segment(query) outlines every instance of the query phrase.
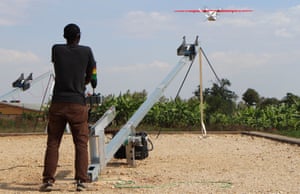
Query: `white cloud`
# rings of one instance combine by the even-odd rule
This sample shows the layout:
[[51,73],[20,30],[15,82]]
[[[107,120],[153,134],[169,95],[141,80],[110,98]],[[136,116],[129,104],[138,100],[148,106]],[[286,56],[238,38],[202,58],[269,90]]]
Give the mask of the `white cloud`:
[[300,24],[299,26],[300,18],[300,5],[291,8],[272,12],[268,11],[255,10],[251,13],[227,15],[223,14],[219,16],[219,20],[213,25],[224,28],[228,28],[229,25],[233,32],[235,35],[241,30],[245,29],[249,31],[245,33],[252,36],[256,33],[264,36],[267,38],[282,38],[286,39],[295,38],[299,36],[300,30]]
[[271,53],[267,53],[269,52],[259,54],[257,53],[246,53],[235,51],[229,51],[215,52],[211,54],[211,59],[210,61],[216,70],[218,72],[226,76],[231,75],[242,75],[250,72],[254,73],[258,71],[260,73],[264,72],[268,73],[273,72],[269,70],[279,69],[283,69],[281,70],[286,73],[291,70],[290,68],[297,64],[300,59],[300,50],[296,50],[292,51],[282,51],[278,53],[277,52]]
[[119,73],[138,72],[146,72],[150,70],[157,69],[155,70],[159,69],[161,71],[165,71],[169,69],[170,69],[171,66],[167,63],[159,61],[154,61],[153,63],[147,64],[137,64],[122,66],[114,66],[106,67],[108,68],[103,67],[103,71]]
[[259,16],[260,19],[261,17],[261,21],[257,23],[260,24],[257,28],[263,29],[261,28],[267,29],[273,32],[273,33],[276,37],[285,38],[294,38],[298,36],[299,36],[300,29],[299,25],[300,19],[300,5],[293,7],[284,11],[280,11],[272,13],[264,13]]
[[293,37],[293,34],[286,28],[279,28],[281,29],[276,29],[274,33],[275,33],[276,36],[281,37],[288,38]]
[[100,89],[103,94],[112,94],[112,93],[116,94],[127,91],[129,89],[132,91],[141,91],[145,88],[149,93],[169,71],[172,67],[171,65],[165,62],[159,61],[154,61],[147,64],[138,64],[119,66],[103,66],[100,70],[101,74],[100,74]]
[[1,0],[0,3],[0,26],[3,26],[14,25],[17,23],[18,23],[24,19],[24,16],[26,16],[26,10],[29,6],[29,4],[34,0]]
[[20,51],[0,48],[0,64],[5,66],[10,65],[14,65],[28,63],[34,63],[39,62],[39,57],[30,51],[24,51],[26,52]]
[[207,22],[210,23],[216,23],[213,25],[222,26],[228,26],[241,28],[246,27],[252,27],[256,25],[257,21],[252,18],[257,17],[253,14],[255,13],[238,13],[228,14],[224,13],[219,15],[216,22]]
[[296,15],[299,15],[300,13],[300,4],[298,5],[297,5],[293,7],[291,7],[288,11]]
[[121,22],[121,26],[124,28],[122,30],[126,31],[126,32],[135,36],[142,37],[148,37],[148,36],[163,30],[171,27],[170,25],[171,17],[168,15],[162,13],[156,12],[131,11],[133,12],[129,12]]
[[223,51],[225,52],[216,52],[211,55],[212,59],[214,59],[214,63],[217,65],[217,69],[221,72],[226,72],[230,74],[234,74],[247,71],[247,70],[261,67],[267,65],[271,58],[272,57],[268,54],[262,54],[258,55],[254,53],[244,53],[236,51],[227,51],[229,52]]
[[283,13],[285,12],[277,12],[275,13],[274,13],[268,16],[266,16],[265,22],[276,26],[288,25],[292,23],[291,16],[287,13],[289,12]]

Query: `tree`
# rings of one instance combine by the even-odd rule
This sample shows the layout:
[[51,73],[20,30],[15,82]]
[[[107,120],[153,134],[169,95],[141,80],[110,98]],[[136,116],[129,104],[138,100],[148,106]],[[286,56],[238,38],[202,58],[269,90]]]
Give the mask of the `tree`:
[[291,93],[287,93],[286,96],[280,101],[290,106],[291,105],[295,104],[300,101],[300,97]]
[[[213,86],[210,88],[206,88],[203,93],[204,101],[206,105],[205,111],[206,115],[209,115],[206,117],[208,124],[209,122],[209,118],[208,116],[214,113],[220,113],[230,115],[233,113],[236,107],[235,100],[237,99],[237,95],[232,91],[227,88],[232,85],[231,84],[229,80],[225,79],[221,79],[220,83],[213,83]],[[194,94],[198,94],[199,92],[195,91]]]
[[244,93],[242,98],[248,106],[253,106],[258,104],[260,99],[258,92],[253,89],[249,88],[248,88],[245,93]]
[[277,99],[273,97],[271,98],[261,98],[259,103],[258,106],[260,108],[264,108],[271,105],[279,105],[280,103],[281,102]]

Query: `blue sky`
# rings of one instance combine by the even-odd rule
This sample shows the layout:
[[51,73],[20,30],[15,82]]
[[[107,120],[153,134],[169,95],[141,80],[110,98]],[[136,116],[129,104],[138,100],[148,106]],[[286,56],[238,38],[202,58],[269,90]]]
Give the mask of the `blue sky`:
[[[180,58],[176,56],[176,49],[181,42],[184,34],[191,43],[198,34],[200,43],[209,58],[219,77],[229,79],[232,85],[229,89],[237,93],[239,97],[249,88],[254,88],[262,97],[274,97],[281,99],[289,91],[299,96],[300,48],[299,44],[300,32],[300,2],[295,0],[285,0],[261,1],[257,0],[247,1],[235,0],[231,1],[219,0],[208,0],[204,1],[186,0],[161,1],[155,0],[102,1],[98,0],[53,0],[49,1],[31,0],[1,0],[0,5],[0,64],[2,68],[0,79],[0,96],[11,90],[11,83],[23,72],[28,75],[32,71],[34,78],[52,69],[50,61],[50,50],[53,44],[65,42],[62,36],[64,26],[69,23],[76,23],[81,27],[82,35],[81,44],[90,46],[93,50],[98,66],[99,83],[97,91],[104,95],[124,93],[128,90],[132,91],[141,91],[145,89],[149,94],[159,84]],[[174,9],[198,9],[200,8],[221,8],[254,9],[252,13],[219,14],[217,22],[206,22],[204,14],[182,13],[175,13]],[[199,65],[195,62],[180,95],[185,98],[190,98],[199,84]],[[39,102],[47,83],[46,80],[32,87],[30,91],[17,93],[11,98],[26,101]],[[175,97],[186,70],[184,68],[165,93],[165,97]],[[207,63],[204,62],[203,72],[204,88],[210,87],[216,80]]]

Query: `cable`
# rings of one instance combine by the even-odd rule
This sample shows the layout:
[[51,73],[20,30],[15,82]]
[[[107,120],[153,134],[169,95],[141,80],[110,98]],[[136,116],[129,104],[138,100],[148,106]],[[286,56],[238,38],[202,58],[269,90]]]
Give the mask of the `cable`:
[[202,48],[201,46],[200,49],[203,54],[211,69],[219,83],[221,84],[221,81],[215,71],[210,62],[203,49]]
[[[221,84],[221,81],[213,67],[204,51],[201,46],[200,49],[204,56],[211,69],[219,83]],[[184,84],[189,73],[195,58],[196,57],[194,57],[188,69],[182,82],[176,95],[175,99],[177,99],[177,97],[178,97],[181,90],[183,86],[183,84]]]
[[41,112],[42,112],[42,108],[43,108],[44,101],[48,92],[51,82],[52,78],[54,81],[54,78],[52,74],[50,74],[48,81],[47,86],[44,93],[40,107],[40,109],[38,113],[38,115],[36,119],[35,125],[34,126],[34,130],[36,129],[38,122],[39,117]]
[[177,99],[177,97],[178,97],[181,90],[183,86],[183,84],[184,84],[189,73],[195,58],[196,57],[194,57],[188,69],[182,82],[176,95],[175,99]]

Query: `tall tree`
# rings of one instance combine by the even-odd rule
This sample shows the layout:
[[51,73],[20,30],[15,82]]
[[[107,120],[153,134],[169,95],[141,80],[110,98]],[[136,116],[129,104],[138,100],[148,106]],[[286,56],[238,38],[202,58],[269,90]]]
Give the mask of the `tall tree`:
[[[210,88],[206,88],[203,93],[204,101],[206,105],[205,112],[207,121],[209,124],[209,115],[215,113],[232,114],[234,111],[236,107],[236,103],[235,102],[237,98],[237,95],[232,91],[227,88],[232,85],[228,79],[222,79],[221,78],[220,83],[213,83],[212,87]],[[193,92],[195,95],[199,94],[199,89],[198,87],[198,91]]]
[[253,106],[258,104],[260,99],[258,92],[253,89],[250,88],[249,87],[243,95],[242,98],[248,106]]
[[259,108],[264,108],[271,105],[276,105],[280,104],[280,101],[276,98],[275,97],[267,98],[262,97],[260,100],[260,101],[258,105]]
[[288,104],[286,105],[290,105],[297,104],[299,101],[300,103],[300,97],[296,95],[291,93],[287,93],[285,97],[281,100],[282,102]]

